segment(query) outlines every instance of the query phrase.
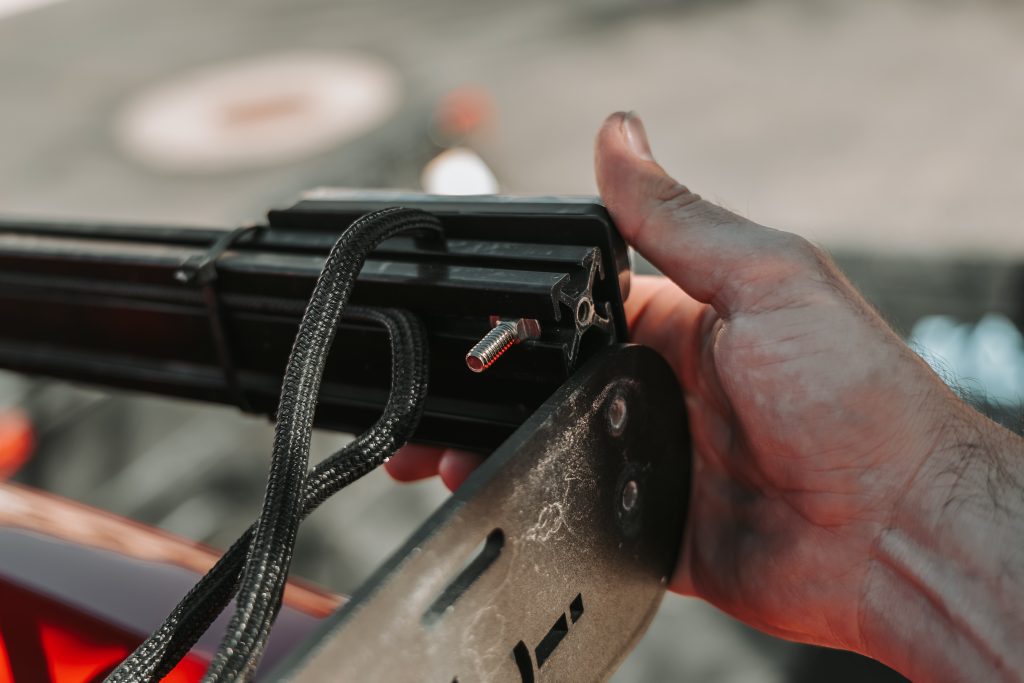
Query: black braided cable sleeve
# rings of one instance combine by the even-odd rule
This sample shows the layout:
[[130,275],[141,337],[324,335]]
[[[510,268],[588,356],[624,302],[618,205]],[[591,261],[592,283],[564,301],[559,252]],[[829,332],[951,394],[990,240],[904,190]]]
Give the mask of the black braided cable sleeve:
[[[307,478],[303,496],[302,517],[306,516],[334,493],[381,464],[390,454],[390,441],[381,439],[381,433],[389,430],[403,441],[408,439],[418,422],[427,388],[427,355],[426,332],[418,318],[406,311],[387,309],[376,310],[349,307],[344,318],[379,323],[388,331],[392,357],[392,385],[388,406],[382,416],[372,428],[338,452],[328,457],[311,470]],[[229,548],[215,565],[186,595],[158,629],[106,679],[121,682],[158,681],[173,669],[234,597],[255,527],[255,523]],[[410,363],[398,363],[400,356],[410,358]],[[412,407],[401,410],[405,401]]]
[[255,670],[280,603],[289,568],[299,521],[332,493],[379,465],[408,439],[419,420],[426,391],[426,341],[423,326],[410,312],[360,310],[360,315],[381,316],[392,340],[392,388],[384,414],[369,431],[307,475],[309,443],[321,378],[337,324],[349,298],[359,270],[370,251],[386,238],[410,229],[442,230],[436,218],[422,211],[394,208],[371,213],[352,223],[332,248],[301,322],[286,369],[282,387],[270,473],[261,516],[181,602],[160,627],[106,679],[120,683],[156,680],[173,667],[237,592],[236,611],[206,675],[205,681],[232,681],[248,678]]

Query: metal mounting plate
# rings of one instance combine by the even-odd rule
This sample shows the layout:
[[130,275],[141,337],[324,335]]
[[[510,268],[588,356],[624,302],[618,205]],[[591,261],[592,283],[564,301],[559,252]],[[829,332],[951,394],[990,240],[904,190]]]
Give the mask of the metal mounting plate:
[[682,538],[689,491],[690,446],[681,394],[671,369],[655,352],[640,346],[618,346],[596,356],[535,412],[342,608],[270,678],[306,683],[343,680],[418,681],[528,681],[601,680],[609,676],[646,629],[665,591]]

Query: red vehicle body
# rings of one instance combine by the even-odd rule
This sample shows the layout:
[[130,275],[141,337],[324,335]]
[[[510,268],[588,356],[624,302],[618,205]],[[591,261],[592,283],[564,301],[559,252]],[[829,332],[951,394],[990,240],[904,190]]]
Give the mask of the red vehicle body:
[[[88,683],[101,681],[157,626],[191,586],[219,557],[211,549],[102,511],[35,490],[11,484],[0,484],[0,682],[36,683]],[[341,597],[292,583],[289,589],[259,670],[269,671],[327,615],[341,603]],[[201,679],[224,624],[219,620],[165,680],[180,683]]]

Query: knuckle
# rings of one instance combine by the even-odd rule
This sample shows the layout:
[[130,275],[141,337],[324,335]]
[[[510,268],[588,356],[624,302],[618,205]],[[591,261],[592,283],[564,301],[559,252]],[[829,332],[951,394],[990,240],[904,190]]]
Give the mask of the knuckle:
[[700,196],[690,191],[688,187],[668,177],[657,178],[657,185],[653,188],[652,195],[660,210],[670,213],[675,213],[700,201]]
[[827,251],[821,247],[798,235],[790,233],[782,233],[782,254],[795,265],[806,271],[819,274],[827,274],[834,271],[832,260]]
[[655,199],[664,204],[675,204],[675,203],[692,201],[696,196],[684,185],[667,176],[658,177],[658,185],[655,189],[654,194]]
[[619,228],[627,240],[633,240],[650,231],[655,224],[674,223],[683,219],[682,212],[692,209],[692,206],[700,200],[699,196],[691,192],[688,188],[669,177],[665,176],[648,180],[649,185],[642,192],[648,199],[648,204],[639,221],[634,224],[626,223],[620,224]]

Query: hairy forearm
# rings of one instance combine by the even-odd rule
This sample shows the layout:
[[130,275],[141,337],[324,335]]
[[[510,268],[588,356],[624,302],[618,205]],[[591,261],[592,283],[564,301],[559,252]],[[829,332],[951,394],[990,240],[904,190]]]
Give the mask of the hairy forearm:
[[1024,681],[1024,537],[1024,440],[959,405],[953,410],[957,417],[947,422],[948,435],[923,466],[888,527],[879,532],[861,600],[860,619],[863,650],[919,681]]

